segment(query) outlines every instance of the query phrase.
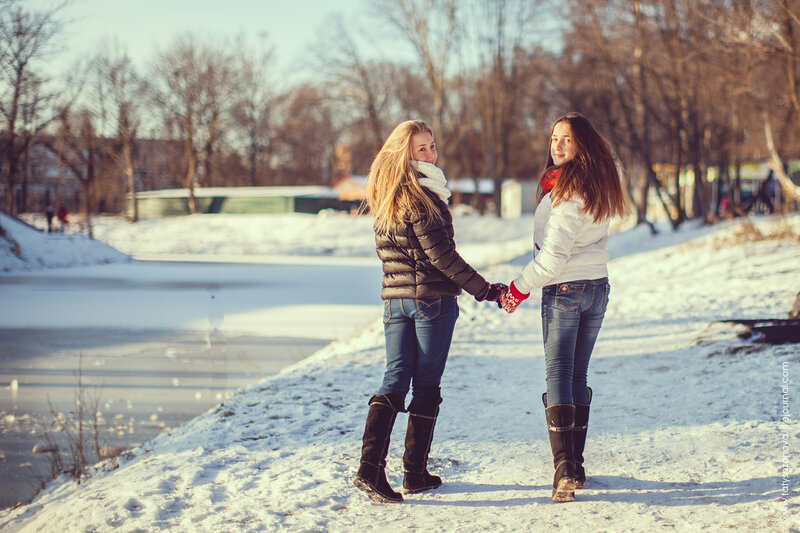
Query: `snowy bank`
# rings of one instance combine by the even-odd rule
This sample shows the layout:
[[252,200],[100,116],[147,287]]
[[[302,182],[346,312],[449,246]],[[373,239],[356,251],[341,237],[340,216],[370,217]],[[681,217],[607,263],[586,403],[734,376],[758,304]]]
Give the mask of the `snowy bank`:
[[[642,253],[643,228],[611,236],[611,301],[590,368],[590,384],[595,391],[586,450],[587,485],[570,505],[550,502],[552,466],[540,397],[545,385],[538,296],[534,294],[513,316],[464,295],[460,298],[461,314],[443,384],[444,402],[431,453],[431,471],[445,479],[441,489],[410,496],[399,505],[377,505],[352,486],[368,399],[381,379],[384,353],[380,318],[354,337],[338,341],[278,375],[252,387],[183,426],[120,458],[119,464],[103,463],[80,486],[66,479],[56,480],[30,505],[0,512],[0,527],[12,531],[408,531],[546,531],[561,527],[578,531],[729,530],[790,531],[800,528],[800,427],[796,400],[800,355],[797,345],[769,346],[743,343],[731,332],[708,327],[713,320],[741,317],[785,316],[798,290],[800,216],[785,221],[759,220],[760,240],[737,224],[664,233],[649,241]],[[401,460],[405,417],[400,417],[394,432],[386,471],[395,488],[402,480]],[[521,260],[484,269],[489,279],[506,281],[519,274]]]
[[42,233],[1,212],[0,215],[0,225],[6,233],[6,238],[0,237],[0,272],[21,271],[122,262],[129,261],[129,257],[101,241],[90,239],[84,235],[55,233],[51,234]]
[[[343,212],[323,211],[316,215],[298,214],[245,215],[203,214],[130,222],[122,217],[98,216],[91,219],[95,239],[137,259],[150,260],[217,261],[251,263],[270,263],[301,260],[310,257],[314,261],[341,258],[361,258],[377,262],[371,219],[367,216],[352,216]],[[479,265],[495,264],[524,253],[530,248],[532,217],[503,219],[492,216],[463,214],[453,217],[459,250],[466,259]],[[0,270],[31,269],[54,266],[70,266],[69,261],[81,256],[80,265],[106,262],[104,257],[98,256],[83,243],[92,241],[76,234],[83,230],[81,222],[69,225],[67,235],[34,233],[36,237],[29,235],[18,240],[25,243],[23,256],[31,255],[36,258],[23,264],[19,259],[0,256]],[[44,217],[37,214],[25,214],[22,219],[40,229],[45,227]],[[15,226],[25,227],[15,220]],[[1,221],[5,227],[6,216]]]

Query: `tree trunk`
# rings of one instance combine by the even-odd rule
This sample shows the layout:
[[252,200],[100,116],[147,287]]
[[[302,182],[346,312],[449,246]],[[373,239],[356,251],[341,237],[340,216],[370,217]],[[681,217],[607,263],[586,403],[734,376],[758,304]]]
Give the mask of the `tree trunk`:
[[12,214],[17,214],[16,209],[16,202],[14,201],[16,181],[16,168],[18,164],[16,150],[16,138],[12,135],[8,135],[6,154],[6,162],[4,170],[6,186],[6,198],[5,207],[6,211]]
[[700,155],[693,149],[692,160],[692,166],[694,173],[693,214],[695,218],[700,218],[707,222],[708,219],[708,196],[706,188],[705,169],[701,162]]
[[250,131],[249,161],[250,185],[254,187],[257,186],[257,172],[258,150],[258,140],[257,133],[253,127]]
[[6,150],[6,165],[4,171],[7,185],[6,196],[6,210],[12,214],[17,214],[16,203],[14,200],[15,187],[18,168],[18,153],[16,123],[19,111],[19,101],[21,97],[21,89],[25,64],[17,66],[15,74],[13,95],[6,125],[7,129],[6,133],[7,139],[5,150]]
[[92,137],[91,141],[92,145],[88,146],[87,153],[85,179],[80,180],[83,186],[85,200],[84,207],[85,221],[87,234],[89,238],[93,238],[93,233],[91,217],[92,196],[91,195],[91,186],[94,181],[96,173],[96,165],[97,147],[93,144],[96,138]]
[[195,194],[195,184],[196,158],[195,151],[190,136],[187,135],[187,138],[184,145],[185,149],[184,151],[187,164],[187,168],[184,185],[188,193],[188,206],[190,214],[197,214],[197,204]]
[[765,112],[764,117],[765,134],[767,147],[770,154],[769,165],[776,175],[781,186],[786,199],[796,200],[800,200],[800,188],[792,182],[786,171],[780,156],[778,153],[774,143],[769,116]]
[[796,54],[797,46],[794,28],[795,23],[793,9],[786,0],[781,0],[780,4],[784,15],[781,22],[783,27],[783,36],[786,46],[791,53],[785,54],[786,62],[786,72],[788,89],[787,93],[792,106],[795,111],[796,115],[800,116],[800,98],[798,98],[798,72],[797,67],[798,59]]
[[128,137],[123,140],[123,146],[124,170],[126,177],[128,187],[128,191],[131,199],[131,206],[132,212],[130,220],[132,222],[137,222],[139,218],[138,201],[136,197],[136,190],[135,183],[131,141]]
[[85,200],[84,205],[84,212],[87,235],[89,238],[93,238],[93,231],[91,217],[91,204],[92,200],[91,193],[91,180],[80,180],[83,187]]

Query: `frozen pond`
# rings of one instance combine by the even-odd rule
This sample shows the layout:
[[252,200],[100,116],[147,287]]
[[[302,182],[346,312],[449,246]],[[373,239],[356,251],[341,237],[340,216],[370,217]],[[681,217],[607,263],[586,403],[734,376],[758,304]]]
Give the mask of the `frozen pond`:
[[376,261],[293,262],[287,259],[269,264],[249,264],[146,262],[0,275],[0,440],[0,506],[4,507],[29,498],[49,470],[48,459],[31,454],[34,444],[44,442],[44,431],[59,439],[53,412],[75,411],[79,367],[87,404],[97,405],[101,415],[99,441],[113,447],[136,445],[223,402],[228,395],[312,354],[333,339],[351,335],[380,316],[380,266]]

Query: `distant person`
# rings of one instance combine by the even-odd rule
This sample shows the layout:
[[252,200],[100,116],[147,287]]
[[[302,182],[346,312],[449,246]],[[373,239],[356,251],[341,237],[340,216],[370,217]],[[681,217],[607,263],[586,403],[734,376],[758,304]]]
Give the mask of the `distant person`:
[[719,219],[725,217],[729,208],[728,189],[725,179],[721,178],[717,180],[717,196],[718,198],[716,208],[716,215]]
[[741,203],[742,210],[747,213],[754,208],[756,213],[760,211],[762,204],[766,211],[773,214],[775,209],[773,201],[775,197],[776,189],[776,182],[774,176],[774,171],[770,170],[767,177],[760,185],[755,195],[742,190],[742,195],[743,199]]
[[776,194],[776,181],[774,175],[774,173],[771,169],[767,178],[763,184],[759,192],[759,198],[767,211],[771,214],[775,212],[774,202]]
[[609,144],[595,129],[587,118],[577,113],[570,113],[557,119],[551,126],[549,155],[539,183],[539,204],[534,215],[533,258],[501,297],[500,304],[511,314],[534,288],[542,288],[541,308],[546,374],[546,393],[542,395],[555,470],[551,500],[558,502],[574,501],[574,489],[582,489],[586,479],[583,456],[592,391],[588,386],[587,375],[589,360],[605,314],[610,290],[607,267],[609,218],[624,213],[625,203],[616,157]]
[[52,204],[48,204],[45,210],[45,213],[47,225],[47,232],[52,234],[53,228],[53,221],[55,214],[54,208]]
[[724,217],[727,216],[729,208],[729,202],[727,194],[726,194],[721,197],[719,204],[719,207],[720,217]]
[[63,204],[58,207],[57,216],[60,223],[60,232],[64,233],[69,222],[68,219],[68,211]]
[[382,298],[385,302],[383,319],[386,345],[386,366],[382,384],[370,399],[359,469],[353,483],[377,502],[400,502],[404,497],[392,489],[386,480],[385,469],[391,432],[398,413],[406,411],[404,404],[410,386],[412,394],[405,442],[403,490],[407,493],[415,493],[439,487],[443,480],[427,471],[427,462],[441,401],[440,384],[459,312],[457,297],[463,289],[480,301],[496,301],[507,288],[501,284],[490,284],[458,254],[455,247],[452,217],[447,204],[450,195],[443,172],[436,166],[437,152],[432,130],[423,122],[412,120],[401,123],[393,130],[372,163],[369,174],[366,203],[373,218],[377,253],[383,264]]
[[741,198],[740,207],[745,214],[749,213],[749,212],[755,204],[756,198],[751,191],[747,190],[741,190]]

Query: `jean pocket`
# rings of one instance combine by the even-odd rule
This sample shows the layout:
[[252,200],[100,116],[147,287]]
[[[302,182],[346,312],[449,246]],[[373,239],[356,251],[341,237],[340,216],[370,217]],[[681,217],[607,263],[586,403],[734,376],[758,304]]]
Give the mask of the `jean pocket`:
[[609,284],[605,284],[604,297],[604,299],[602,307],[604,312],[608,309],[607,308],[609,301],[610,290],[610,286]]
[[432,320],[441,314],[441,297],[437,298],[429,299],[420,299],[416,300],[416,305],[418,313],[426,320]]
[[391,318],[391,309],[390,300],[384,300],[384,307],[383,320],[384,324],[388,323]]
[[555,295],[555,307],[560,310],[571,312],[578,311],[579,309],[584,295],[585,285],[577,284],[564,283],[556,286]]

